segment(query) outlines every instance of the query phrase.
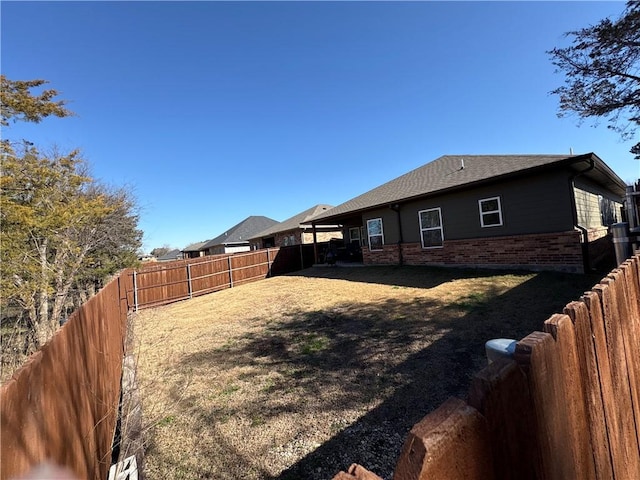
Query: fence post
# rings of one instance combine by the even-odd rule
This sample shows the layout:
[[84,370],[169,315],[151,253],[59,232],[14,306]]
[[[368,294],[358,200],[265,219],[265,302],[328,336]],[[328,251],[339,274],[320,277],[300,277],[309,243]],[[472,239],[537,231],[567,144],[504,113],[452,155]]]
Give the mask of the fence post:
[[301,270],[305,268],[304,265],[303,244],[300,244],[300,256],[301,264],[300,268]]
[[233,288],[233,283],[232,266],[231,255],[228,256],[228,257],[229,279],[230,277],[230,288]]
[[137,281],[137,273],[135,269],[133,272],[133,284],[134,304],[134,311],[137,312],[138,310],[138,302]]
[[189,299],[193,298],[192,297],[192,287],[191,268],[191,264],[187,264],[187,275],[188,287],[188,291]]
[[270,277],[271,275],[271,266],[270,251],[268,247],[267,250],[267,265],[268,269],[267,273],[267,277]]

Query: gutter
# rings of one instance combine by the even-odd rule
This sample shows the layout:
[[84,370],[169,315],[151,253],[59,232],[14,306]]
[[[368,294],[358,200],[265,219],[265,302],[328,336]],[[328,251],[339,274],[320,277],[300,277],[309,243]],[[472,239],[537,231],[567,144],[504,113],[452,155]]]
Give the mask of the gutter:
[[575,179],[580,176],[594,169],[595,167],[595,161],[592,155],[589,159],[590,165],[585,169],[572,174],[569,178],[569,183],[571,199],[571,204],[574,227],[582,232],[582,236],[581,247],[582,251],[584,272],[587,273],[590,271],[588,238],[588,229],[578,223],[578,217],[575,193]]

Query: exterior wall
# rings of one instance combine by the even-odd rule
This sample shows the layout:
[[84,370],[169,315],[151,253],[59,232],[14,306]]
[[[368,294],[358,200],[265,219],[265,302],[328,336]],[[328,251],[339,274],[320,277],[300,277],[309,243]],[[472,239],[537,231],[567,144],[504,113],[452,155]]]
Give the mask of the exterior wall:
[[[398,244],[385,244],[382,250],[371,251],[367,245],[363,246],[362,249],[363,263],[366,265],[397,265],[400,263],[399,248]],[[403,247],[403,252],[406,247],[406,243]]]
[[598,195],[576,188],[574,190],[576,205],[578,224],[586,228],[596,228],[601,226],[602,224],[599,199]]
[[203,251],[190,251],[186,252],[183,252],[184,258],[197,258],[201,257],[205,255],[205,252]]
[[615,252],[611,236],[608,231],[608,227],[601,226],[601,227],[590,229],[588,231],[588,245],[589,267],[601,270],[610,270],[616,266]]
[[[339,230],[333,231],[317,231],[316,234],[317,242],[328,242],[333,239],[343,239],[343,232]],[[313,244],[313,231],[305,231],[302,235],[304,244]]]
[[[419,242],[402,243],[403,263],[407,265],[432,265],[492,268],[518,268],[532,270],[553,270],[580,273],[584,271],[579,231],[568,231],[559,233],[525,235],[457,240],[445,240],[443,248],[423,249]],[[364,264],[399,264],[398,245],[386,244],[383,251],[371,251],[367,248],[363,249]]]
[[579,187],[575,186],[574,191],[578,221],[578,224],[586,228],[598,228],[606,225],[610,225],[621,221],[622,204],[619,199],[605,194],[607,193],[587,184],[583,184]]
[[[561,171],[532,175],[522,178],[504,180],[474,188],[408,202],[400,205],[400,223],[397,213],[389,208],[382,208],[366,212],[362,216],[362,225],[366,225],[367,219],[382,218],[385,244],[396,244],[400,239],[399,222],[402,228],[402,241],[408,243],[421,241],[418,211],[440,207],[442,216],[443,234],[445,240],[455,240],[570,231],[574,228],[571,204],[572,200],[567,171]],[[501,202],[503,225],[483,228],[481,224],[478,200],[499,196]]]
[[209,248],[208,255],[216,255],[230,253],[236,253],[250,251],[251,247],[250,245],[230,246],[221,245],[217,245]]
[[[295,229],[274,234],[275,242],[275,246],[286,246],[304,244],[313,244],[313,232],[310,230]],[[332,239],[339,238],[339,239],[343,238],[343,233],[339,230],[322,231],[318,229],[316,233],[317,242],[321,243],[330,241]]]
[[279,232],[274,234],[275,240],[275,246],[282,246],[297,245],[301,243],[300,240],[301,232],[297,229],[284,232]]
[[240,246],[226,246],[223,253],[234,253],[247,252],[251,250],[251,246],[249,245],[244,245]]

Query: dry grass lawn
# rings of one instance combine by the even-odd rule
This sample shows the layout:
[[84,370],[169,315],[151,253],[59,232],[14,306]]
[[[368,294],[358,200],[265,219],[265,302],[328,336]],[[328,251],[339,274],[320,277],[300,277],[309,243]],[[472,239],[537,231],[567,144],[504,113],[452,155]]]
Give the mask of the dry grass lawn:
[[600,277],[543,273],[503,273],[412,267],[314,268],[138,313],[134,330],[139,343],[139,370],[147,430],[146,471],[149,479],[308,479],[329,479],[354,461],[389,479],[403,441],[411,426],[451,395],[465,396],[472,374],[485,366],[484,341],[495,337],[521,338],[541,326],[544,320],[598,281]]

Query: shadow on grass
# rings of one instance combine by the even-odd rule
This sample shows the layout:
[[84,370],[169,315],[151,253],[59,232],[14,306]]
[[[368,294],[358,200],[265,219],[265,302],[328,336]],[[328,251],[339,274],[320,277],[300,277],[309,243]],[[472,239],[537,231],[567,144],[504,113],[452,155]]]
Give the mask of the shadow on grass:
[[344,266],[336,266],[334,267],[314,267],[291,273],[286,275],[291,277],[324,278],[369,283],[418,288],[434,288],[441,284],[458,279],[491,277],[504,274],[527,276],[532,272],[514,271],[515,270],[505,271],[482,269],[413,266],[362,266],[358,267]]
[[[187,407],[199,416],[201,428],[215,430],[220,419],[230,415],[240,415],[265,422],[287,412],[298,412],[335,415],[336,427],[332,437],[278,476],[270,476],[253,462],[222,439],[215,455],[261,478],[294,479],[329,479],[352,463],[359,463],[382,476],[390,479],[404,439],[413,425],[450,396],[465,397],[471,376],[485,365],[484,343],[491,338],[503,337],[519,339],[542,327],[543,321],[598,281],[598,277],[542,273],[505,292],[490,286],[481,294],[470,294],[453,303],[418,298],[410,301],[386,300],[376,304],[353,302],[342,304],[325,311],[295,311],[269,324],[259,333],[249,334],[220,348],[195,353],[184,357],[182,367],[205,372],[211,364],[226,370],[240,366],[255,366],[279,373],[277,380],[265,388],[265,394],[243,405],[241,410],[197,411],[195,399],[187,400]],[[395,285],[429,288],[457,278],[467,278],[471,275],[492,276],[497,273],[398,267],[401,269],[309,269],[304,275]],[[364,414],[348,425],[339,425],[341,412],[359,410]]]

